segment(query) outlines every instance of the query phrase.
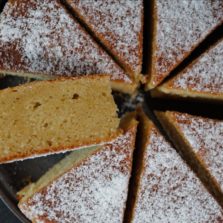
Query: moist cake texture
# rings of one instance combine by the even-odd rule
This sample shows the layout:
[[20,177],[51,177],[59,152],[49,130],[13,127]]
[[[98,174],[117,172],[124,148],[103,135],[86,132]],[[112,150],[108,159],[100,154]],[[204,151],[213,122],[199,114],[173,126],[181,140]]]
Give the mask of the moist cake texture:
[[37,156],[60,152],[83,146],[105,142],[112,140],[118,133],[119,121],[116,110],[117,110],[114,100],[111,94],[110,80],[108,76],[86,76],[79,78],[54,80],[52,81],[42,81],[34,82],[12,88],[8,88],[0,91],[0,163],[10,161]]

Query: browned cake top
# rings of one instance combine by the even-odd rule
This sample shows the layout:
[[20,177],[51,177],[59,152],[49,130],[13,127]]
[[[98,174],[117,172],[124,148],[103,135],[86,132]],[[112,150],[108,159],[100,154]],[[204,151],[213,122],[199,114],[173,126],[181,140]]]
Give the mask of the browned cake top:
[[189,1],[169,0],[165,1],[161,0],[157,0],[155,4],[157,12],[157,24],[155,38],[157,48],[155,50],[154,55],[156,58],[154,65],[155,71],[155,75],[153,80],[153,84],[155,85],[161,82],[178,63],[182,61],[185,56],[201,41],[218,25],[220,25],[223,21],[223,1],[221,0],[210,1],[204,0],[187,0]]
[[0,70],[7,71],[25,73],[72,76],[87,74],[110,74],[114,80],[123,80],[128,83],[132,82],[123,71],[111,58],[108,54],[104,52],[69,14],[57,0],[10,0],[6,5],[0,19]]
[[223,64],[223,39],[218,44],[206,52],[192,65],[187,68],[180,74],[165,84],[166,87],[171,88],[177,90],[177,89],[182,90],[198,92],[202,92],[214,94],[223,94],[223,68],[222,70]]
[[205,164],[209,170],[211,174],[215,177],[219,184],[223,192],[223,174],[222,176],[223,170],[223,121],[221,121],[200,117],[190,115],[184,113],[170,112],[170,117],[172,117],[175,124],[178,127],[182,134],[193,149],[193,150]]
[[223,214],[220,208],[195,175],[188,167],[177,153],[158,131],[153,125],[148,134],[147,145],[144,157],[144,169],[141,176],[137,202],[135,208],[133,222],[137,223],[140,222],[153,222],[155,223],[162,222],[223,222]]
[[78,12],[84,19],[101,38],[102,36],[101,40],[120,58],[130,67],[133,72],[137,73],[141,73],[142,57],[142,45],[143,11],[143,5],[142,0],[112,0],[114,1],[106,0],[67,0],[68,3],[78,11]]
[[125,203],[127,198],[128,184],[131,170],[132,160],[132,154],[134,146],[136,127],[134,127],[111,143],[106,145],[88,158],[61,176],[30,198],[27,203],[23,203],[19,206],[28,218],[38,220],[38,222],[82,222],[86,223],[99,222],[122,222],[125,207]]

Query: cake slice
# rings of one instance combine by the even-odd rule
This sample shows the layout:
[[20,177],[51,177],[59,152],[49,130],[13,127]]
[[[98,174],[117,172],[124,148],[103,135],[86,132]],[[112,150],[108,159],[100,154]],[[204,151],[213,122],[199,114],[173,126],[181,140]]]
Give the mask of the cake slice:
[[163,222],[173,223],[200,222],[223,222],[223,212],[217,202],[212,197],[193,172],[182,159],[176,151],[158,130],[152,122],[148,120],[144,114],[141,118],[141,146],[137,152],[137,171],[135,177],[136,182],[132,185],[133,187],[132,201],[126,222],[143,223],[152,222],[156,223]]
[[0,91],[0,163],[28,158],[70,150],[84,146],[106,142],[116,137],[121,130],[118,130],[119,122],[116,111],[117,109],[113,98],[111,94],[111,90],[109,76],[98,76],[94,75],[70,79],[65,79],[33,82],[12,88],[8,88]]
[[127,92],[131,92],[136,88],[136,84],[93,39],[82,27],[76,20],[61,4],[59,0],[9,0],[6,5],[0,17],[0,73],[6,73],[16,75],[27,76],[37,78],[44,78],[51,79],[60,76],[77,76],[89,74],[107,74],[111,76],[112,84],[115,89]]
[[185,113],[173,112],[168,111],[164,113],[158,113],[158,116],[161,122],[165,129],[172,139],[176,146],[185,156],[200,176],[201,179],[208,185],[210,189],[223,206],[223,143],[223,121],[211,119],[190,115]]
[[114,1],[104,0],[83,1],[77,0],[65,0],[70,5],[74,12],[82,21],[88,27],[107,49],[122,65],[133,77],[137,77],[141,73],[142,65],[142,54],[143,48],[142,44],[143,40],[143,0],[112,0]]
[[197,0],[190,1],[168,0],[165,1],[161,0],[153,0],[153,15],[154,21],[152,33],[153,33],[152,42],[152,53],[150,62],[150,70],[148,71],[149,77],[147,88],[151,89],[159,85],[168,74],[190,54],[194,48],[210,34],[215,28],[223,23],[223,0],[208,1],[204,0],[195,1]]
[[176,76],[171,79],[160,86],[154,91],[155,97],[158,92],[158,96],[163,94],[173,96],[188,97],[205,99],[212,100],[223,100],[223,69],[222,71],[223,63],[223,39],[222,39],[204,53],[196,60],[192,63]]
[[100,147],[93,147],[73,152],[52,168],[35,183],[30,184],[18,193],[20,200],[18,205],[21,211],[33,222],[74,222],[85,223],[100,222],[102,223],[107,222],[122,223],[127,198],[128,186],[132,164],[132,156],[135,144],[135,140],[137,121],[128,119],[121,125],[124,129],[124,133],[118,137],[112,142]]

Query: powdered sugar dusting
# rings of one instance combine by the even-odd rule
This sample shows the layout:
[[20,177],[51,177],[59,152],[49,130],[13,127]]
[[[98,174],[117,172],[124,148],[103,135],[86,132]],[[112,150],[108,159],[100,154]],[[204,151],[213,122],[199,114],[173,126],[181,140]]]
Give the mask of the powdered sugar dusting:
[[161,0],[157,0],[156,3],[158,17],[157,28],[157,50],[155,54],[157,58],[155,65],[156,72],[156,76],[153,83],[160,83],[178,63],[182,61],[186,54],[188,53],[201,41],[218,25],[220,25],[223,21],[223,1],[221,0],[209,1],[211,0],[167,0],[165,1]]
[[131,80],[124,72],[92,39],[82,28],[68,13],[59,2],[58,0],[19,0],[15,1],[9,1],[6,5],[0,19],[0,54],[1,58],[0,65],[1,69],[15,72],[19,72],[52,75],[74,76],[88,74],[110,74],[112,79],[117,80],[123,80],[124,82],[131,83]]
[[123,58],[125,63],[136,73],[141,73],[142,57],[142,42],[140,38],[142,30],[143,22],[142,24],[143,5],[142,0],[112,0],[114,1],[106,0],[66,0],[70,5],[77,9],[78,13],[79,13],[83,16],[87,23],[91,25],[94,31],[98,34],[103,37],[102,41],[110,48],[112,49],[119,58]]
[[177,153],[157,130],[153,127],[148,137],[148,144],[144,158],[144,170],[141,177],[140,186],[138,193],[138,198],[134,212],[134,218],[133,222],[137,223],[141,222],[145,223],[154,222],[154,223],[167,222],[173,223],[178,222],[223,222],[223,214],[219,206],[206,190],[204,187],[195,175],[188,167]]
[[178,113],[175,112],[170,114],[172,114],[176,120],[176,125],[180,128],[181,132],[192,147],[194,151],[206,165],[211,174],[215,177],[220,186],[223,192],[223,174],[222,176],[223,170],[223,121],[218,121],[216,120],[199,117],[194,116],[186,114]]
[[221,40],[216,46],[212,48],[201,56],[192,66],[187,69],[170,81],[170,84],[173,85],[173,88],[203,92],[214,93],[214,94],[223,93],[223,68],[222,70],[223,64],[223,40]]
[[33,219],[41,220],[45,222],[51,221],[56,222],[82,222],[86,223],[99,222],[122,222],[125,207],[125,203],[127,198],[128,184],[131,170],[132,154],[134,147],[135,134],[136,128],[130,130],[124,135],[120,136],[112,143],[107,144],[100,150],[84,161],[77,167],[75,167],[66,173],[42,190],[38,192],[31,198],[27,202],[20,205],[21,210],[23,211],[28,218]]

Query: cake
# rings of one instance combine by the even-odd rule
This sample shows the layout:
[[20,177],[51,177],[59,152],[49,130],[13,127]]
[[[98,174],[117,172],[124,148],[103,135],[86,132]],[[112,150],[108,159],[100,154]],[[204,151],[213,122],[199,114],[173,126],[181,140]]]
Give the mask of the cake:
[[192,115],[184,113],[174,112],[168,111],[164,113],[158,113],[158,116],[166,131],[170,136],[178,149],[184,154],[191,163],[191,164],[206,184],[209,185],[210,189],[223,206],[223,143],[223,120],[216,120]]
[[132,186],[132,192],[133,190],[131,208],[129,208],[129,214],[126,222],[144,223],[149,222],[159,223],[160,222],[177,223],[194,222],[223,222],[223,212],[219,205],[211,196],[191,169],[187,165],[176,151],[160,132],[158,130],[154,124],[143,115],[141,125],[141,146],[137,151],[137,169],[135,177],[136,182]]
[[134,77],[136,78],[141,72],[142,67],[143,35],[143,0],[115,0],[111,1],[107,0],[87,0],[83,1],[79,0],[66,0],[67,4],[72,8],[74,12],[79,18],[91,31],[97,38],[105,47],[120,63],[124,69]]
[[149,61],[150,65],[148,71],[149,76],[148,78],[147,89],[152,89],[158,85],[168,76],[170,72],[182,62],[212,31],[223,23],[223,1],[221,0],[210,1],[202,0],[197,1],[195,0],[182,1],[176,0],[153,0],[152,13],[153,13],[152,30],[152,51]]
[[223,73],[222,69],[223,65],[223,61],[222,57],[223,53],[223,39],[217,42],[217,43],[204,53],[197,59],[177,75],[157,88],[154,92],[155,96],[157,95],[165,95],[185,97],[189,97],[201,99],[215,100],[220,101],[218,100],[223,100]]
[[82,222],[86,223],[99,222],[113,222],[115,223],[122,222],[125,208],[128,190],[128,186],[132,165],[132,156],[135,144],[135,139],[137,122],[133,119],[125,123],[123,134],[119,136],[112,142],[99,147],[92,147],[81,150],[74,151],[51,169],[36,182],[29,185],[18,193],[20,200],[18,205],[21,211],[33,222]]
[[0,158],[0,163],[23,159],[38,156],[61,152],[84,146],[98,144],[108,142],[120,134],[119,121],[116,110],[117,110],[114,100],[111,94],[111,90],[109,76],[95,76],[86,76],[66,79],[39,81],[29,83],[15,87],[5,89],[0,91]]
[[86,31],[58,0],[9,0],[6,5],[0,17],[0,73],[4,73],[23,76],[27,76],[37,78],[51,79],[60,76],[77,76],[91,74],[107,74],[111,76],[112,84],[114,89],[126,92],[133,92],[138,84],[128,76],[114,61],[93,39]]

